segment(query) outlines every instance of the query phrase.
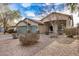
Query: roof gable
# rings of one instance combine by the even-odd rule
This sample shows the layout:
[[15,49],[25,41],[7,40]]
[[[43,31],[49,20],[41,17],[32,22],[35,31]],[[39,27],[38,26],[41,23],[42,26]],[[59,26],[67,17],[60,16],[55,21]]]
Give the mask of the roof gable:
[[26,22],[29,21],[39,24],[43,24],[41,21],[32,19],[24,18],[26,19],[22,20]]
[[[63,16],[59,18],[61,18],[65,16],[66,17],[71,18],[69,19],[73,20],[73,17],[70,15],[65,14],[56,12],[52,12],[54,13],[51,13],[39,21],[42,21],[47,18],[51,16],[52,15],[58,15],[61,16],[59,15]],[[60,17],[56,16],[54,17],[58,17],[58,18]]]

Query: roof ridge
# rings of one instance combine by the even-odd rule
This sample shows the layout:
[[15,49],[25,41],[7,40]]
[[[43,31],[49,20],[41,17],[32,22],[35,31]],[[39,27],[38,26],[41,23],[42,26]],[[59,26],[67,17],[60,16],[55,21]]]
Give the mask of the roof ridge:
[[66,16],[72,16],[67,14],[57,12],[53,12],[49,14],[40,20],[41,21],[52,14],[55,14],[53,13],[58,14],[62,14]]

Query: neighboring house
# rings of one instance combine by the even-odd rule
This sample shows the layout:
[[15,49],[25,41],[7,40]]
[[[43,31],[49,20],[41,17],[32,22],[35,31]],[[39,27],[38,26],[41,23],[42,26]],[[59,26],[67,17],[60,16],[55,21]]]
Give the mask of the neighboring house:
[[37,26],[39,30],[40,33],[48,33],[46,32],[58,33],[63,32],[64,28],[71,28],[73,25],[73,17],[70,15],[68,15],[60,13],[58,13],[54,12],[50,14],[45,17],[41,20],[40,21],[36,20],[34,20],[26,18],[18,23],[17,24],[16,26],[25,26],[26,24],[33,25]]
[[15,29],[16,28],[16,24],[21,20],[25,18],[23,17],[22,17],[18,19],[8,20],[7,22],[7,26],[8,30],[11,29]]
[[[30,29],[34,31],[36,30],[39,30],[39,25],[43,24],[42,23],[41,21],[38,21],[31,19],[26,18],[16,24],[17,29],[18,28],[22,28],[22,30],[28,29],[27,30],[31,27],[29,26],[33,27]],[[33,28],[36,27],[38,29]]]
[[31,19],[26,18],[22,20],[17,23],[16,26],[26,26],[27,24],[32,25],[38,26],[40,24],[44,24],[40,21],[39,21]]

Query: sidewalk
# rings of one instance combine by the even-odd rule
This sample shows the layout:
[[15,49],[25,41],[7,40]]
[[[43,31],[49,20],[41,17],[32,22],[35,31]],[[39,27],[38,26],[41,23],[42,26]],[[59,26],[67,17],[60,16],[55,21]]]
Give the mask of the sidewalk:
[[13,38],[11,34],[5,33],[7,34],[1,33],[0,34],[0,40],[4,40],[11,39]]

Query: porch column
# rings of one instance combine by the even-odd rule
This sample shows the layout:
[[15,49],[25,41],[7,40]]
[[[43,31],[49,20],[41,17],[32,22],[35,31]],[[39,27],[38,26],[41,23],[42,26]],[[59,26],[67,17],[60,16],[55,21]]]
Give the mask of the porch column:
[[53,27],[53,31],[56,35],[58,32],[58,28],[57,24],[54,24]]
[[66,28],[70,28],[70,24],[71,26],[70,21],[70,20],[66,20]]

